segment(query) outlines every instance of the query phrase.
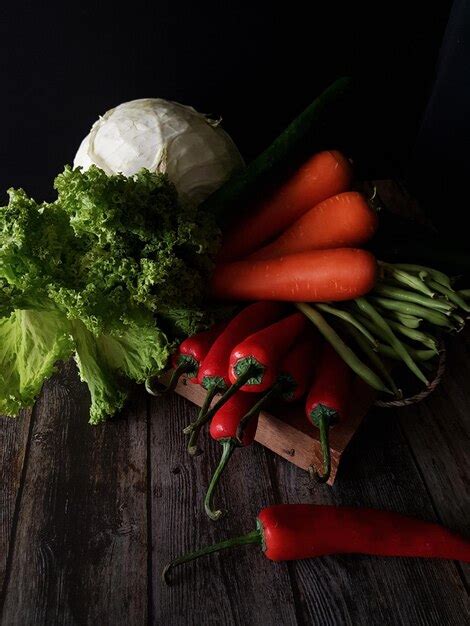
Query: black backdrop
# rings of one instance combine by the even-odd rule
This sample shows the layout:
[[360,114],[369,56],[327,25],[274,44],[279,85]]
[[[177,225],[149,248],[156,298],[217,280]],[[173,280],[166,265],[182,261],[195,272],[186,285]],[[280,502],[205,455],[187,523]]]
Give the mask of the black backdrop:
[[40,199],[51,198],[51,180],[66,162],[71,162],[79,142],[99,114],[122,101],[152,95],[176,100],[219,115],[247,158],[255,154],[328,83],[341,74],[353,74],[360,79],[368,114],[361,123],[364,140],[360,157],[375,175],[392,175],[406,170],[427,100],[431,92],[437,58],[451,3],[446,1],[423,3],[412,15],[408,3],[375,3],[372,8],[358,3],[321,2],[280,4],[278,9],[255,2],[177,2],[170,0],[158,0],[148,4],[86,3],[11,2],[0,7],[0,70],[1,100],[0,182],[1,194],[8,186],[22,186]]

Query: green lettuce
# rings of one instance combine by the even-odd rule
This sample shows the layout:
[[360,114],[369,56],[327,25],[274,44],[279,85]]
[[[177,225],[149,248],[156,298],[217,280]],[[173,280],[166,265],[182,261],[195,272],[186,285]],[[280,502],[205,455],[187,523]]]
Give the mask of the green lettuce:
[[164,175],[143,170],[133,177],[109,176],[94,166],[85,172],[67,167],[56,179],[57,199],[51,203],[37,203],[22,190],[9,190],[9,205],[0,208],[0,413],[13,414],[32,403],[57,362],[74,354],[83,380],[88,384],[92,400],[90,422],[98,423],[121,408],[125,400],[129,381],[141,382],[162,370],[176,342],[211,322],[211,313],[207,311],[204,290],[213,267],[213,258],[219,246],[219,231],[212,217],[196,208],[179,204],[175,189]]

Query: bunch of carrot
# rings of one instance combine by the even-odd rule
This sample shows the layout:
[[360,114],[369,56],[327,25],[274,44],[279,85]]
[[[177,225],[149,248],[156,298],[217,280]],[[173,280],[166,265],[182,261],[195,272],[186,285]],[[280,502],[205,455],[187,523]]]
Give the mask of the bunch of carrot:
[[350,368],[376,390],[401,397],[401,391],[390,374],[386,360],[398,360],[405,364],[423,384],[429,385],[424,363],[439,353],[439,336],[442,331],[458,331],[464,326],[464,316],[470,309],[463,296],[453,289],[451,279],[438,270],[407,264],[389,264],[378,262],[370,252],[361,248],[374,234],[378,225],[377,214],[360,192],[351,191],[352,171],[350,162],[339,152],[330,150],[315,154],[265,199],[250,207],[246,214],[226,232],[211,288],[215,298],[241,301],[266,300],[293,302],[310,320]]

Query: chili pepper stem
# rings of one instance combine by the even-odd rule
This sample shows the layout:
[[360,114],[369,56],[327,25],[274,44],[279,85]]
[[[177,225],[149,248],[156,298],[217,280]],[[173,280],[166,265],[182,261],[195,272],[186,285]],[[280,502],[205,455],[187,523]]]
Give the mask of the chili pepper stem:
[[218,465],[212,476],[205,498],[204,503],[205,511],[209,518],[216,522],[223,514],[222,510],[213,510],[212,500],[214,491],[218,484],[220,477],[226,466],[233,452],[238,445],[235,440],[230,438],[231,439],[220,440],[222,447],[222,454]]
[[272,397],[282,392],[283,385],[279,381],[273,385],[243,417],[240,421],[236,433],[236,437],[242,446],[242,441],[245,430],[251,419],[255,418]]
[[319,429],[320,435],[320,441],[323,458],[323,473],[315,472],[317,480],[322,483],[326,483],[330,477],[331,471],[331,457],[329,439],[329,428],[340,420],[336,410],[326,406],[319,404],[311,413],[310,417],[314,425]]
[[185,428],[183,432],[190,435],[190,439],[188,443],[188,452],[193,455],[197,452],[196,442],[200,431],[203,425],[212,419],[217,412],[253,375],[253,370],[249,368],[239,376],[236,382],[230,386],[216,403],[210,408],[210,404],[216,392],[220,389],[214,385],[215,391],[206,407],[207,395],[206,400],[198,416],[197,420]]
[[[153,396],[158,397],[174,391],[177,385],[179,379],[182,374],[190,371],[191,367],[190,363],[187,361],[180,363],[173,371],[169,383],[165,386],[158,382],[157,377],[150,377],[146,379],[145,384],[146,391]],[[156,382],[159,384],[160,388],[154,386]]]
[[234,547],[252,544],[258,544],[263,545],[262,532],[259,528],[250,532],[240,536],[222,541],[207,547],[195,551],[181,557],[175,559],[166,565],[162,572],[162,581],[168,585],[170,584],[168,576],[169,572],[179,565],[187,563],[199,558],[222,550],[229,549]]
[[213,399],[219,390],[218,385],[215,385],[209,389],[207,393],[203,404],[195,421],[182,431],[186,434],[190,434],[190,436],[187,447],[188,454],[195,455],[197,452],[197,441],[199,433],[202,427],[207,422],[206,417]]

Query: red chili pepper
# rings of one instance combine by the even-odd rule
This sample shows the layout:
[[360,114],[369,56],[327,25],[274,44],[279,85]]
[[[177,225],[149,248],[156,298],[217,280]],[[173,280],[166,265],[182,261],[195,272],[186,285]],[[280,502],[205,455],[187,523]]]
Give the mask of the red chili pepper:
[[146,389],[151,394],[157,396],[174,391],[179,379],[182,374],[187,374],[191,383],[197,383],[197,377],[200,365],[214,342],[221,333],[227,324],[227,322],[222,322],[214,325],[211,329],[196,334],[183,340],[179,345],[177,350],[172,356],[172,365],[174,370],[167,386],[160,391],[154,387],[154,382],[151,378],[146,381]]
[[349,404],[351,400],[351,392],[353,376],[349,367],[330,345],[326,343],[319,363],[315,379],[307,397],[306,406],[306,416],[320,431],[320,439],[323,455],[323,473],[316,475],[321,482],[326,482],[329,478],[331,471],[331,464],[329,440],[329,428],[344,419]]
[[285,504],[272,506],[262,509],[257,519],[257,529],[244,535],[215,544],[174,560],[163,569],[162,577],[166,583],[169,571],[176,566],[226,548],[254,543],[259,544],[267,558],[274,561],[284,561],[311,558],[332,554],[355,553],[383,556],[440,558],[470,562],[470,542],[438,524],[404,516],[397,513],[365,508],[341,507],[305,504]]
[[[227,396],[222,397],[211,409],[210,406],[216,394],[227,390],[231,386],[227,370],[231,352],[238,343],[254,332],[271,324],[282,315],[285,309],[284,304],[273,302],[262,301],[251,304],[245,308],[232,319],[210,348],[199,369],[198,376],[198,381],[207,391],[207,395],[196,420],[184,429],[185,434],[190,434],[190,439],[188,445],[188,451],[193,454],[197,451],[197,440],[200,430],[205,423],[209,421],[227,398]],[[228,398],[234,393],[236,389],[228,391]]]
[[297,339],[308,327],[308,322],[305,316],[301,313],[296,312],[247,337],[232,350],[229,362],[229,376],[231,383],[244,391],[255,392],[263,392],[270,388],[276,381],[279,371],[279,364],[286,353]]
[[237,391],[215,414],[211,421],[210,432],[212,438],[222,444],[222,455],[219,464],[212,477],[205,498],[205,510],[210,519],[217,520],[222,514],[221,510],[214,511],[212,505],[212,496],[215,488],[234,450],[240,446],[247,446],[253,442],[256,432],[258,420],[256,414],[256,419],[251,419],[241,439],[237,439],[237,429],[242,418],[256,405],[258,398],[257,394],[248,394],[242,391]]
[[320,346],[320,337],[308,328],[297,340],[284,356],[280,363],[277,381],[260,399],[255,406],[241,421],[237,430],[237,436],[240,440],[246,426],[253,414],[259,413],[273,397],[279,397],[288,402],[294,402],[298,400],[305,394],[313,376]]

